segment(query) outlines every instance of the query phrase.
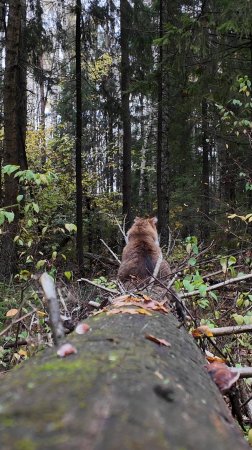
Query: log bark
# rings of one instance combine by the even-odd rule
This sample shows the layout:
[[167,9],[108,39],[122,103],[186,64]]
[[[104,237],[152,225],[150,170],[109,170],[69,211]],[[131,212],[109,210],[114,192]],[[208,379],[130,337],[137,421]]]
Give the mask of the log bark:
[[[204,369],[205,361],[191,336],[183,329],[178,327],[178,322],[172,314],[164,315],[151,311],[152,316],[127,314],[106,315],[103,313],[86,320],[92,329],[86,334],[81,336],[73,335],[71,341],[79,352],[64,359],[57,358],[55,349],[49,349],[5,376],[0,387],[0,446],[1,450],[9,450],[25,448],[40,450],[48,449],[53,450],[167,450],[199,450],[210,448],[215,450],[250,449],[233,420],[218,390]],[[170,346],[160,345],[145,338],[148,334],[169,341]]]

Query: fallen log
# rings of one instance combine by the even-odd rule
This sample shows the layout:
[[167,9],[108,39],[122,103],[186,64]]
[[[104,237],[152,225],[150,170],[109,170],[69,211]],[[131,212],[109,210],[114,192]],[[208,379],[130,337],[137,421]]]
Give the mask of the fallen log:
[[[235,423],[221,395],[204,368],[205,362],[192,337],[182,328],[178,328],[178,322],[172,314],[151,313],[147,314],[122,313],[109,315],[103,313],[86,320],[91,329],[84,335],[73,335],[70,339],[78,352],[65,358],[57,358],[55,349],[48,349],[4,376],[0,390],[0,450],[28,449],[33,450],[170,450],[201,450],[207,448],[216,450],[249,449],[238,427]],[[150,340],[147,336],[156,336],[157,342]],[[160,338],[165,345],[158,344]]]

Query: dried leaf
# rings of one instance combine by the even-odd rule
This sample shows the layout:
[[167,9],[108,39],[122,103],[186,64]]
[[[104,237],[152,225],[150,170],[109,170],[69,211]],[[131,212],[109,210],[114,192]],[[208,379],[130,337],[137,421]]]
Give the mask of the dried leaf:
[[153,315],[150,312],[143,308],[135,308],[137,309],[129,308],[115,308],[115,309],[108,310],[106,314],[108,315],[112,315],[121,313],[136,314],[144,314],[149,316]]
[[123,296],[116,297],[113,301],[113,306],[120,307],[122,307],[126,305],[129,306],[140,306],[144,309],[152,310],[157,311],[161,311],[168,314],[169,310],[163,304],[157,301],[152,299],[145,295],[140,296],[142,297],[138,297],[131,295],[121,295]]
[[18,352],[19,355],[22,356],[27,357],[27,351],[26,351],[22,349],[21,348]]
[[131,296],[127,294],[128,295],[122,295],[114,298],[113,300],[113,304],[117,304],[119,301],[119,303],[123,302],[127,302],[126,301],[131,298]]
[[192,330],[192,333],[193,337],[200,337],[205,336],[212,337],[213,335],[213,334],[208,326],[204,325],[204,326],[197,327],[197,328]]
[[229,390],[234,383],[238,380],[240,375],[238,371],[232,370],[226,365],[227,364],[216,362],[214,362],[206,366],[206,368],[211,377],[215,383],[223,393]]
[[68,356],[72,354],[76,354],[77,353],[77,349],[71,344],[70,343],[66,343],[62,345],[61,346],[57,351],[57,355],[60,357],[64,357]]
[[217,362],[220,363],[225,364],[225,360],[221,358],[214,355],[212,356],[207,356],[206,358],[209,363]]
[[16,309],[11,309],[7,311],[6,316],[7,317],[11,318],[15,316],[18,312],[18,310]]
[[146,335],[145,338],[154,342],[158,344],[163,345],[169,347],[172,345],[167,341],[164,339],[160,339],[152,335]]
[[47,315],[45,312],[38,310],[36,312],[39,317],[43,317]]
[[76,326],[75,331],[77,334],[81,334],[81,335],[86,333],[90,330],[90,326],[88,324],[84,323],[80,323]]

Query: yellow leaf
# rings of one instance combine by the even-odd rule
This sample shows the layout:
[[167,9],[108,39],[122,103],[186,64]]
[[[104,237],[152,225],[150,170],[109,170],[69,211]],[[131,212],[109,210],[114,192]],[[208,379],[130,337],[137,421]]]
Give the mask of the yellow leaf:
[[11,310],[7,311],[6,316],[7,317],[11,318],[15,316],[18,312],[18,310],[16,309],[9,309]]
[[143,308],[134,308],[136,309],[130,308],[114,308],[116,309],[112,309],[107,312],[107,315],[111,315],[123,313],[134,314],[142,314],[151,316],[152,315],[150,312]]
[[22,349],[21,348],[18,352],[19,355],[22,356],[27,357],[27,351],[26,351]]
[[45,312],[38,310],[36,312],[39,317],[43,317],[47,315]]

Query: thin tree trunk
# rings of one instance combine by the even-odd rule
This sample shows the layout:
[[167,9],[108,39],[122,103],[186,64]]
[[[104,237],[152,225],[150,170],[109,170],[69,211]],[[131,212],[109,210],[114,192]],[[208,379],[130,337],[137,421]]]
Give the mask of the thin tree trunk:
[[[170,196],[169,189],[169,161],[170,157],[169,152],[169,122],[168,113],[169,91],[169,82],[167,70],[164,67],[164,57],[165,47],[161,45],[159,51],[159,62],[158,85],[158,123],[157,146],[157,191],[158,213],[158,223],[161,245],[167,245],[169,240],[169,200]],[[161,39],[163,36],[163,26],[168,20],[168,7],[165,0],[160,0],[159,13],[159,35]]]
[[206,98],[204,97],[202,100],[202,152],[203,150],[202,157],[202,203],[203,221],[202,219],[203,224],[201,232],[202,239],[207,239],[209,236],[209,192],[209,147],[208,124],[208,107]]
[[145,130],[144,123],[143,126],[143,144],[141,150],[140,174],[139,187],[139,205],[140,209],[149,213],[147,205],[148,205],[148,200],[146,197],[149,191],[148,186],[146,182],[146,176],[147,154],[148,146],[150,139],[150,137],[152,133],[152,111],[148,119],[148,123]]
[[83,225],[82,210],[83,212],[82,204],[83,200],[82,185],[82,94],[81,90],[82,86],[81,79],[81,0],[76,0],[76,70],[76,222],[77,226],[76,247],[76,253],[79,270],[81,272],[83,269]]
[[121,115],[123,127],[123,179],[122,183],[123,193],[123,213],[126,217],[126,229],[130,226],[132,217],[131,204],[132,199],[131,186],[131,121],[130,114],[129,95],[130,75],[129,52],[129,22],[130,24],[129,11],[130,7],[127,0],[121,0],[120,3],[121,38],[120,42],[121,46]]
[[44,71],[43,56],[42,54],[39,58],[39,63],[40,73],[39,84],[40,106],[40,119],[41,141],[41,163],[42,169],[45,164],[46,162],[46,151],[45,130],[45,117],[46,99],[45,90],[44,75]]

